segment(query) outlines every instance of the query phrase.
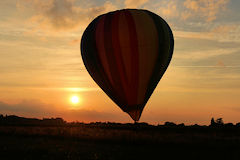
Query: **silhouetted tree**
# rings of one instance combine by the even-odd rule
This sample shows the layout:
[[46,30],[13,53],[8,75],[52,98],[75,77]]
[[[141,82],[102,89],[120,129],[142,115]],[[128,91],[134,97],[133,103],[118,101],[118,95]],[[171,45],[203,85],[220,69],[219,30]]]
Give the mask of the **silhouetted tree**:
[[216,121],[217,124],[220,125],[224,125],[222,118],[218,118]]
[[213,117],[211,120],[211,122],[210,126],[223,126],[224,124],[223,120],[221,119],[223,118],[219,118],[215,120],[214,119]]
[[163,125],[168,126],[176,126],[176,124],[172,122],[165,122],[165,124]]
[[0,124],[2,124],[4,119],[4,117],[1,113],[0,115]]
[[195,124],[191,126],[195,127],[199,127],[199,125],[197,124]]
[[216,123],[214,119],[213,117],[211,120],[211,124],[209,125],[214,126],[216,125]]
[[237,125],[236,126],[240,127],[240,122],[239,122],[235,124]]
[[184,123],[180,123],[179,125],[178,123],[178,126],[183,127],[186,125]]
[[224,126],[231,127],[235,126],[234,125],[233,123],[227,123],[225,124],[224,125]]

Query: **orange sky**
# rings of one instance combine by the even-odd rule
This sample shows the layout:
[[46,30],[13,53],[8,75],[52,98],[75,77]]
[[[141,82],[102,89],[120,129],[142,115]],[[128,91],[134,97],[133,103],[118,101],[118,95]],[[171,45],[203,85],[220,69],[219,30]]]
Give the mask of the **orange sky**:
[[[165,19],[172,28],[175,39],[175,47],[172,61],[168,69],[151,97],[144,110],[140,121],[156,124],[162,124],[166,121],[171,121],[177,123],[196,124],[209,124],[211,117],[222,117],[225,122],[239,122],[240,108],[240,26],[240,16],[239,12],[240,2],[236,0],[150,0],[117,0],[109,1],[87,0],[83,2],[76,0],[0,0],[0,7],[0,94],[0,113],[31,117],[54,117],[59,116],[70,121],[82,121],[86,122],[95,121],[132,122],[131,118],[117,107],[98,87],[86,71],[81,58],[79,45],[82,34],[87,25],[98,15],[113,10],[125,8],[144,8],[156,13]],[[80,96],[80,103],[73,105],[69,99],[74,95]]]

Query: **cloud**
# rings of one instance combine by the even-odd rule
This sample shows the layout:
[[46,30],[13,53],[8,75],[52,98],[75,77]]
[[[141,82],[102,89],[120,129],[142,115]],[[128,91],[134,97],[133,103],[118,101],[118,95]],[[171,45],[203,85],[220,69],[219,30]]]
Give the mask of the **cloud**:
[[212,57],[216,57],[222,55],[229,55],[239,51],[239,48],[235,48],[231,49],[227,48],[225,49],[221,48],[223,49],[216,49],[201,51],[203,50],[193,51],[189,51],[191,50],[186,51],[182,51],[175,55],[175,58],[179,59],[194,60],[198,60],[207,59]]
[[11,104],[5,103],[0,101],[0,111],[1,113],[12,114],[29,115],[27,116],[31,115],[39,117],[40,116],[49,116],[54,113],[57,109],[53,106],[46,104],[38,100],[23,100],[20,102],[15,104]]
[[234,24],[235,25],[221,25],[216,27],[211,30],[216,33],[222,33],[220,34],[227,33],[231,32],[237,29],[238,25]]
[[215,27],[212,28],[211,31],[210,31],[214,38],[218,40],[219,41],[223,41],[227,42],[228,41],[235,42],[239,42],[240,38],[240,29],[239,24],[235,23],[237,24],[229,24],[219,25]]
[[19,8],[22,10],[29,10],[29,7],[34,9],[32,15],[29,20],[29,22],[34,23],[37,28],[59,30],[73,29],[85,21],[86,21],[86,17],[84,17],[81,13],[81,8],[77,8],[73,6],[73,1],[61,0],[47,0],[49,1],[43,0],[23,0],[25,1],[20,1],[17,6]]
[[199,39],[207,39],[209,40],[214,38],[213,35],[212,35],[208,32],[197,32],[181,31],[173,31],[174,34],[176,38],[184,38]]
[[125,2],[124,3],[126,8],[137,8],[144,4],[148,2],[150,0],[125,0]]
[[200,39],[213,40],[219,42],[228,42],[239,43],[240,37],[240,29],[239,25],[235,24],[230,24],[222,25],[224,24],[220,24],[216,26],[211,26],[205,27],[205,30],[203,31],[191,31],[177,30],[173,30],[174,36],[177,38],[183,38]]
[[165,17],[170,18],[178,17],[179,16],[179,12],[180,12],[178,5],[179,7],[179,5],[177,0],[174,0],[170,1],[164,1],[160,2],[160,6],[158,10],[159,14]]
[[0,114],[8,114],[27,117],[44,118],[57,117],[61,117],[66,120],[69,121],[81,121],[85,122],[104,121],[126,121],[126,122],[131,119],[125,114],[120,111],[118,113],[114,112],[109,113],[111,112],[100,111],[85,109],[75,109],[73,110],[65,108],[61,108],[56,106],[44,103],[38,100],[24,100],[20,102],[15,104],[11,104],[0,101]]
[[175,18],[182,21],[183,20],[200,21],[211,22],[217,19],[218,14],[227,9],[227,5],[230,0],[184,0],[186,1],[180,0],[172,0],[170,1],[166,0],[162,0],[156,5],[160,5],[157,12],[164,17],[169,18]]
[[228,4],[229,0],[185,0],[185,1],[183,4],[186,10],[182,13],[182,17],[183,19],[187,19],[195,17],[206,18],[204,19],[208,22],[210,22],[216,19],[217,18],[217,14],[226,9],[226,5]]
[[114,5],[114,4],[109,1],[107,1],[103,4],[105,5],[94,7],[87,9],[85,15],[91,17],[89,18],[93,18],[101,14],[103,14],[107,12],[113,11],[118,9],[118,7]]
[[170,1],[167,5],[166,7],[162,7],[160,10],[162,11],[162,14],[168,17],[173,17],[177,15],[178,15],[177,10],[177,5],[175,1]]
[[29,8],[33,8],[32,12],[33,12],[31,17],[30,17],[29,21],[39,28],[43,30],[46,29],[50,29],[56,31],[60,31],[73,30],[77,28],[81,28],[81,26],[85,26],[95,17],[100,14],[117,9],[117,7],[112,4],[112,3],[108,1],[106,2],[101,6],[94,7],[90,8],[84,8],[84,6],[80,6],[75,4],[75,0],[25,0],[17,2],[17,7],[21,10],[29,10]]
[[212,40],[218,42],[229,42],[238,43],[240,39],[240,28],[238,22],[234,22],[220,21],[221,16],[224,13],[229,14],[227,8],[230,1],[231,0],[174,0],[170,1],[166,0],[162,0],[157,3],[157,9],[158,7],[157,13],[161,16],[165,18],[172,28],[176,40],[184,38],[193,39],[201,39]]

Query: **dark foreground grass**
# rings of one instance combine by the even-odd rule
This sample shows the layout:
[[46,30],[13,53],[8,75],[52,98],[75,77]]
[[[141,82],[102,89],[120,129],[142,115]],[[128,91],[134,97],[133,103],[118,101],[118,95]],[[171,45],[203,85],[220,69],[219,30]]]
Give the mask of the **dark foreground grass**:
[[240,132],[239,128],[229,128],[191,127],[169,127],[149,128],[127,128],[105,127],[87,127],[80,126],[76,127],[66,126],[51,127],[37,126],[0,126],[0,160],[11,159],[42,160],[53,160],[57,159],[76,160],[131,160],[139,159],[152,160],[158,159],[162,160],[175,159],[190,159],[195,160],[199,159],[203,160],[208,159],[217,160],[221,159],[232,160],[240,160]]

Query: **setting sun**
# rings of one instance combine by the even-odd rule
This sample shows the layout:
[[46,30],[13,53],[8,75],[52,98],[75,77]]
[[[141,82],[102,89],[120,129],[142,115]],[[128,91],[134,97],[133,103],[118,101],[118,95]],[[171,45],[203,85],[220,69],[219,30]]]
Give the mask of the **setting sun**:
[[77,96],[73,96],[71,97],[71,101],[74,105],[75,104],[79,103],[79,97]]

